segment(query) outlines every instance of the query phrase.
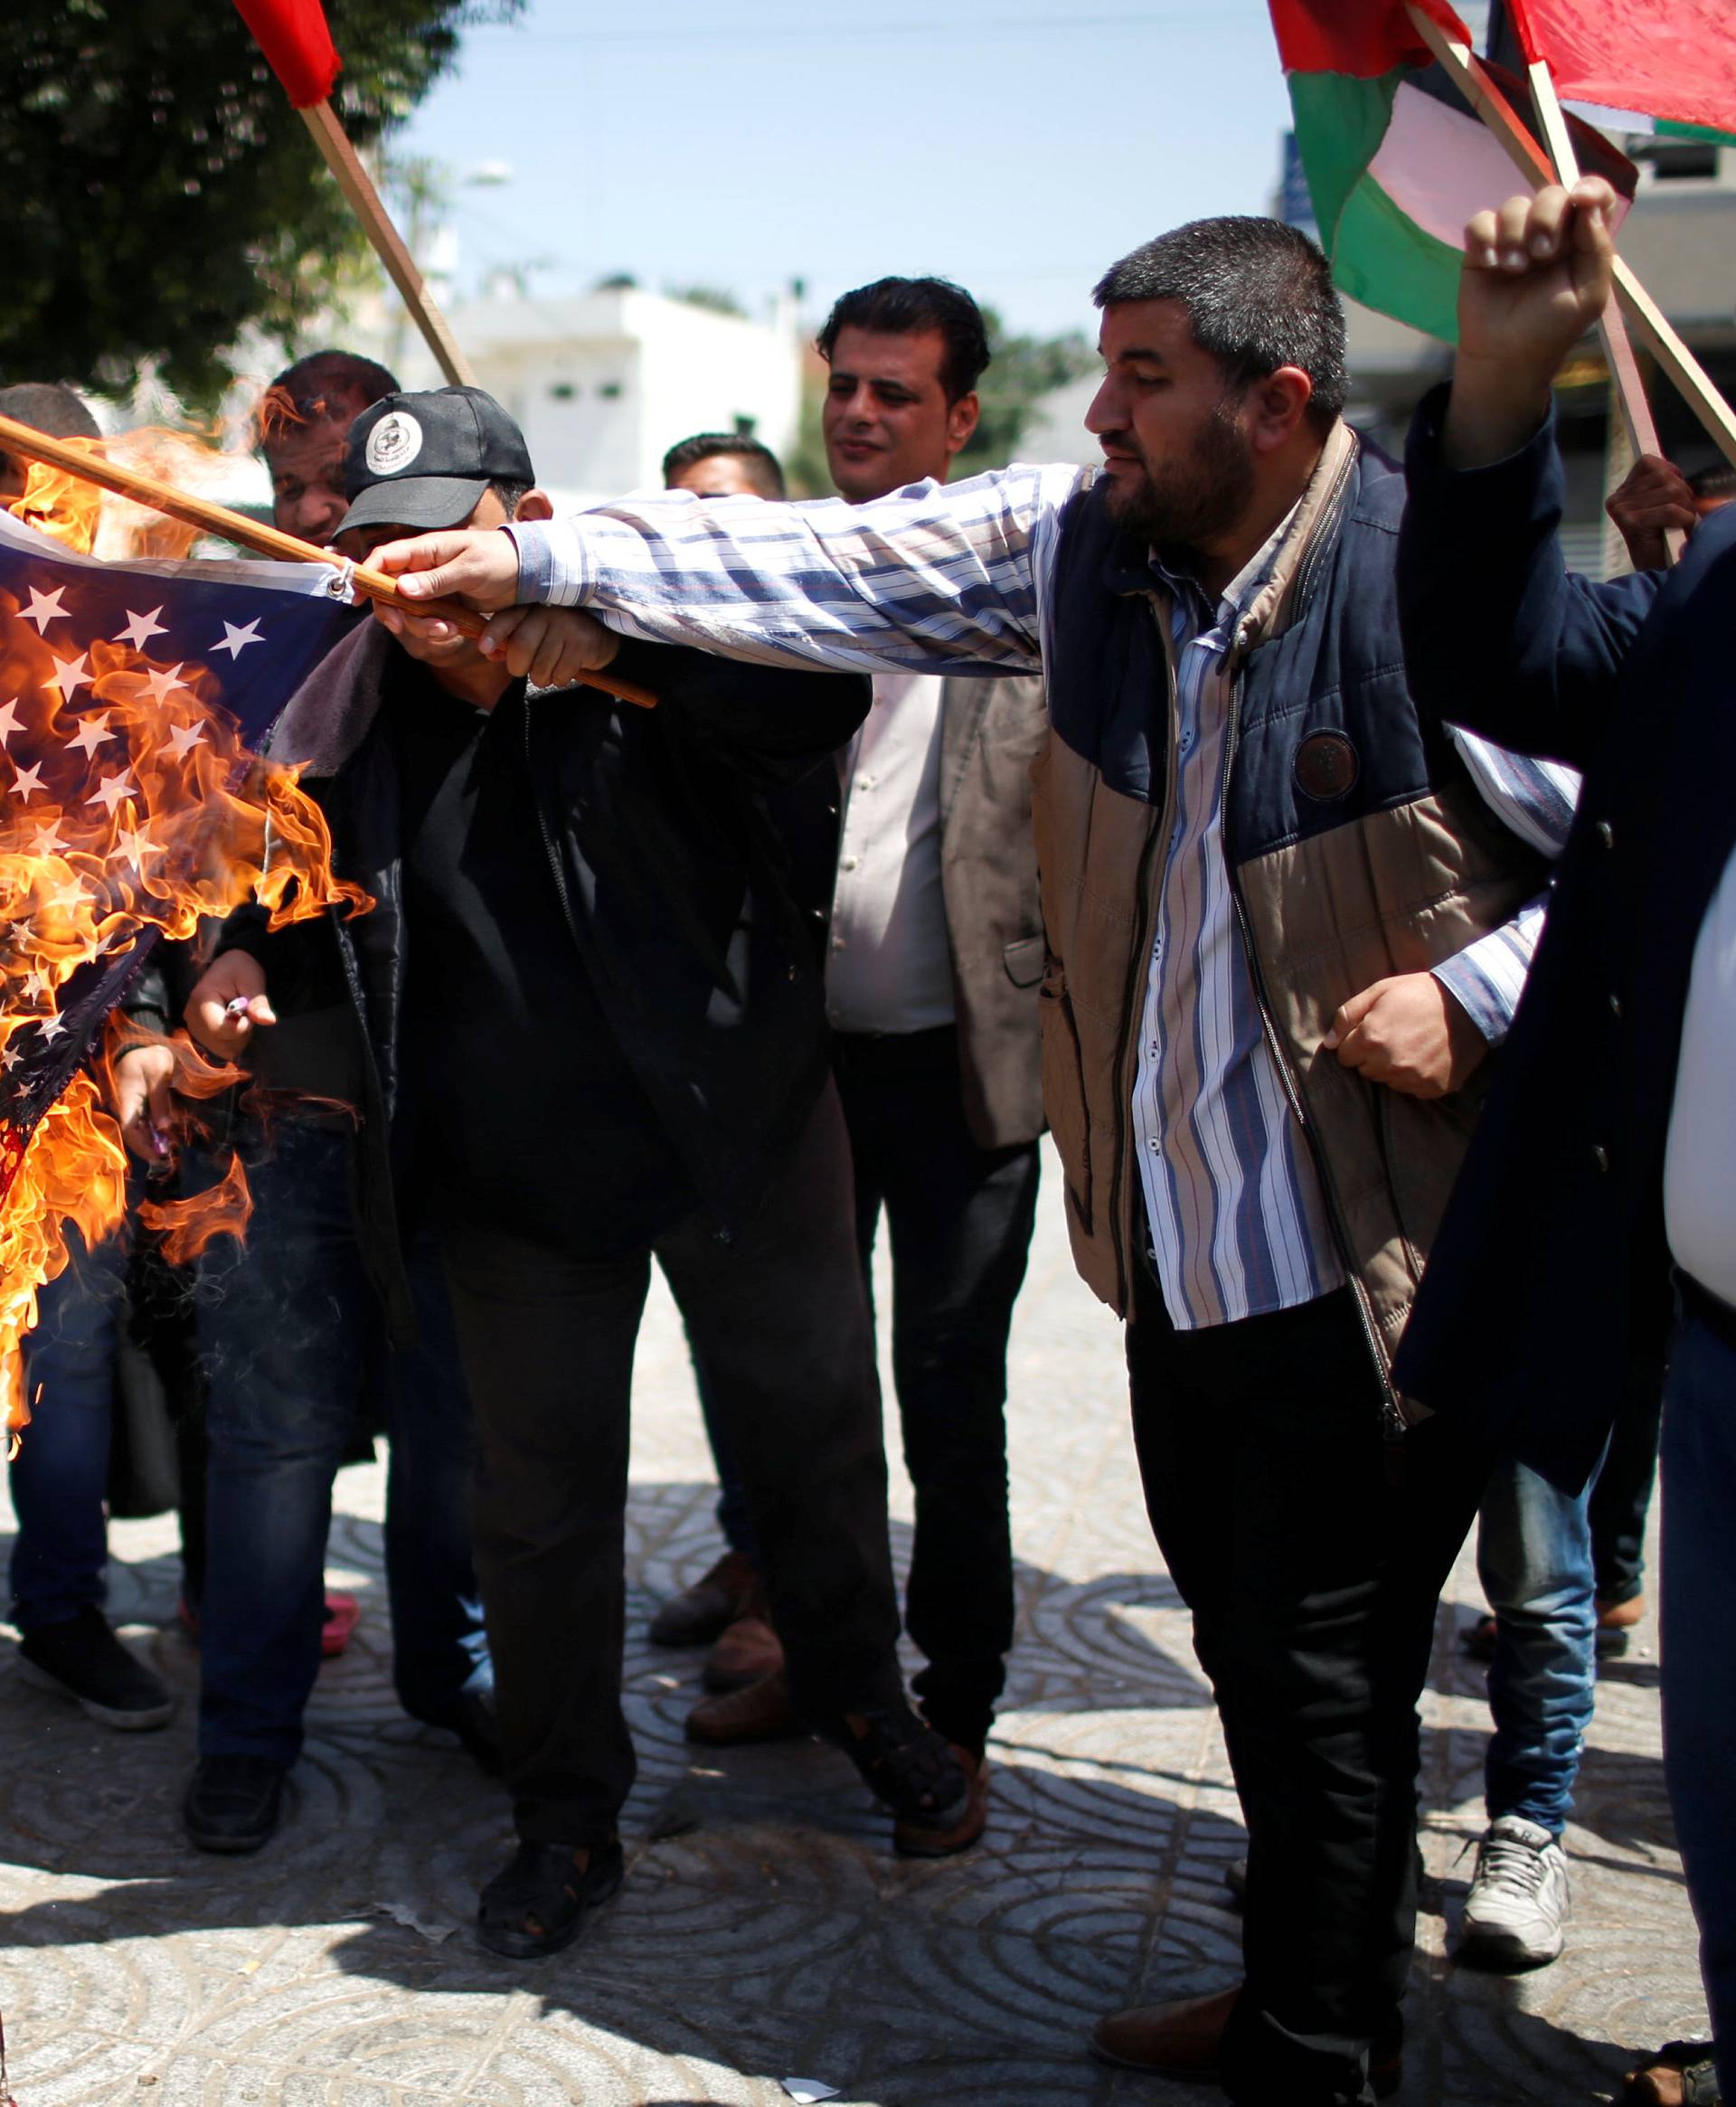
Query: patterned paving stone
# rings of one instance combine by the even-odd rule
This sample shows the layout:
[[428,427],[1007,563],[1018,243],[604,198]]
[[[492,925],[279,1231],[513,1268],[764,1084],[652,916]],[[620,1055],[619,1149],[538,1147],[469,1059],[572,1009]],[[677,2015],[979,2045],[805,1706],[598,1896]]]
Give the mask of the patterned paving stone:
[[[776,2107],[787,2074],[825,2078],[851,2107],[1180,2107],[1201,2093],[1098,2069],[1080,2047],[1091,2018],[1122,2001],[1217,1988],[1236,1971],[1240,1929],[1222,1876],[1244,1846],[1220,1736],[1179,1602],[1150,1544],[1127,1436],[1118,1330],[1073,1278],[1052,1176],[1015,1327],[1010,1421],[1021,1630],[995,1743],[994,1817],[982,1847],[951,1865],[902,1864],[887,1854],[886,1827],[840,1755],[807,1743],[697,1757],[681,1735],[701,1657],[651,1649],[643,1631],[654,1605],[715,1555],[711,1490],[682,1333],[665,1297],[655,1298],[637,1369],[627,1690],[642,1768],[627,1812],[629,1874],[620,1897],[567,1956],[535,1969],[493,1961],[469,1940],[475,1894],[507,1844],[505,1804],[450,1738],[402,1718],[392,1697],[379,1535],[382,1472],[362,1467],[343,1474],[327,1571],[361,1595],[364,1617],[347,1656],[321,1673],[288,1827],[257,1859],[210,1860],[181,1843],[175,1807],[191,1756],[196,1652],[174,1620],[177,1578],[171,1525],[117,1524],[111,1611],[184,1699],[164,1734],[115,1737],[17,1678],[13,1643],[0,1638],[0,1997],[20,2107]],[[1570,1841],[1576,1901],[1571,1949],[1559,1965],[1518,1981],[1457,1970],[1448,1957],[1478,1832],[1486,1723],[1481,1671],[1454,1643],[1479,1603],[1467,1556],[1443,1606],[1424,1723],[1424,1897],[1402,2107],[1567,2107],[1614,2097],[1630,2047],[1704,2029],[1693,1939],[1660,1769],[1654,1633],[1605,1675]],[[895,1472],[894,1539],[908,1550],[909,1488]]]

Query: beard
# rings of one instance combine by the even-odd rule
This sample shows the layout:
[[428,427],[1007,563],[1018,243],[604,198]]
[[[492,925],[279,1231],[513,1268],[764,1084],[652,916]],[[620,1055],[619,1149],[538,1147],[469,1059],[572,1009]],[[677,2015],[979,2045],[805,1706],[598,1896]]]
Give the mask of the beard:
[[1233,399],[1225,393],[1194,433],[1184,456],[1155,464],[1129,430],[1109,435],[1118,448],[1138,455],[1144,477],[1132,489],[1112,483],[1106,505],[1114,524],[1167,554],[1186,560],[1217,542],[1243,515],[1252,496],[1255,479],[1250,454],[1235,420]]

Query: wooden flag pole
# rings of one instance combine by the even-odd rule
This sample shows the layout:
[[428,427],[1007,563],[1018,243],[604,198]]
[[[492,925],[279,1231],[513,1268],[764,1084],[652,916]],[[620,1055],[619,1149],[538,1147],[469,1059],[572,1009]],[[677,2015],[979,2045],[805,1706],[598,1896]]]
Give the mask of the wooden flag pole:
[[[1661,454],[1661,446],[1639,369],[1618,304],[1611,302],[1600,321],[1599,330],[1628,430],[1628,438],[1636,454]],[[1579,180],[1581,169],[1548,65],[1540,60],[1528,66],[1528,80],[1557,181],[1570,188]]]
[[[333,589],[335,595],[346,581],[364,596],[412,615],[446,620],[462,634],[473,638],[483,634],[485,619],[472,610],[447,601],[407,600],[392,576],[359,564],[347,566],[326,550],[209,500],[183,491],[101,455],[38,431],[8,417],[0,416],[0,451],[40,462],[274,559],[323,564],[335,572]],[[656,707],[656,694],[640,685],[612,679],[606,671],[579,675],[580,683],[642,707]]]
[[[1599,320],[1599,334],[1626,428],[1629,454],[1662,456],[1662,445],[1619,302],[1611,300]],[[1577,155],[1548,64],[1541,60],[1529,62],[1526,77],[1558,182],[1571,188],[1581,175]],[[1681,529],[1668,529],[1663,536],[1670,565],[1679,560],[1687,540]],[[1613,484],[1620,457],[1618,449],[1612,448],[1606,477]],[[1606,496],[1614,495],[1607,483]]]
[[415,261],[397,231],[373,184],[328,100],[321,99],[299,109],[300,114],[449,384],[476,385],[475,374],[429,292]]
[[[1448,32],[1414,0],[1407,0],[1407,14],[1415,30],[1507,152],[1524,180],[1534,188],[1557,180],[1556,167],[1468,43]],[[1637,334],[1679,391],[1726,459],[1736,466],[1736,413],[1619,255],[1615,261],[1615,288]],[[1552,80],[1538,108],[1560,108]],[[1563,118],[1561,128],[1570,166],[1574,161]],[[1620,369],[1612,352],[1610,369],[1620,386]],[[1636,367],[1633,374],[1640,402],[1645,399]]]

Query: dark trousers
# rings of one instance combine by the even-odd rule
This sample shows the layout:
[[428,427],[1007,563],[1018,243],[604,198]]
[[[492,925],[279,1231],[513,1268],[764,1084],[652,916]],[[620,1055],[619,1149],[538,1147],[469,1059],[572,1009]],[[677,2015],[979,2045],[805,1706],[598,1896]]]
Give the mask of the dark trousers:
[[1690,1896],[1701,1933],[1701,1961],[1723,2099],[1736,2099],[1736,1816],[1731,1782],[1736,1774],[1736,1630],[1730,1614],[1736,1584],[1736,1329],[1724,1311],[1712,1329],[1691,1290],[1672,1341],[1663,1418],[1662,1618],[1662,1695],[1665,1775]]
[[256,1207],[245,1243],[220,1237],[198,1261],[197,1330],[209,1376],[206,1569],[201,1603],[200,1754],[256,1754],[289,1765],[302,1746],[302,1719],[320,1663],[326,1553],[335,1477],[348,1450],[359,1393],[369,1381],[386,1397],[391,1448],[386,1500],[385,1559],[397,1694],[412,1716],[449,1727],[491,1680],[468,1535],[471,1406],[458,1371],[440,1254],[425,1234],[405,1252],[420,1335],[414,1346],[390,1351],[381,1309],[364,1274],[352,1213],[349,1138],[342,1132],[286,1121],[271,1142],[248,1136],[248,1171]]
[[108,1557],[105,1498],[109,1460],[118,1328],[125,1294],[125,1237],[117,1233],[89,1250],[76,1227],[68,1224],[68,1266],[38,1291],[38,1325],[23,1341],[25,1394],[33,1403],[33,1416],[10,1466],[11,1492],[19,1527],[11,1560],[12,1620],[25,1637],[103,1603]]
[[965,1120],[955,1029],[892,1035],[840,1035],[834,1057],[854,1167],[857,1232],[865,1283],[882,1206],[886,1213],[892,1263],[892,1362],[905,1460],[915,1494],[915,1528],[906,1605],[906,1627],[928,1662],[914,1680],[926,1715],[947,1739],[980,1751],[1002,1689],[1015,1620],[1005,1442],[1006,1351],[1013,1308],[1025,1272],[1038,1190],[1039,1155],[1036,1142],[990,1151],[975,1143]]
[[1378,1386],[1348,1289],[1294,1309],[1185,1334],[1169,1325],[1156,1282],[1142,1276],[1127,1338],[1134,1430],[1150,1518],[1171,1573],[1194,1615],[1196,1651],[1216,1694],[1250,1841],[1243,1945],[1246,1979],[1220,2058],[1224,2091],[1249,2107],[1366,2107],[1369,2046],[1394,2039],[1412,1944],[1416,1907],[1417,1700],[1426,1676],[1438,1594],[1477,1510],[1489,1466],[1448,1422],[1432,1419],[1410,1432],[1395,1466],[1382,1435]]
[[[630,1375],[652,1252],[598,1261],[518,1241],[508,1225],[455,1214],[445,1239],[459,1337],[476,1406],[479,1439],[474,1538],[494,1663],[503,1758],[521,1835],[531,1840],[593,1845],[612,1836],[636,1767],[620,1698]],[[826,1089],[750,1223],[726,1243],[702,1215],[689,1217],[653,1246],[710,1377],[713,1406],[741,1473],[797,1707],[818,1726],[854,1708],[901,1702],[878,1386],[852,1230],[848,1149],[835,1092]]]
[[1643,1590],[1645,1533],[1656,1480],[1663,1407],[1664,1369],[1655,1358],[1635,1357],[1627,1371],[1605,1460],[1590,1490],[1589,1516],[1598,1602],[1612,1606],[1636,1598]]

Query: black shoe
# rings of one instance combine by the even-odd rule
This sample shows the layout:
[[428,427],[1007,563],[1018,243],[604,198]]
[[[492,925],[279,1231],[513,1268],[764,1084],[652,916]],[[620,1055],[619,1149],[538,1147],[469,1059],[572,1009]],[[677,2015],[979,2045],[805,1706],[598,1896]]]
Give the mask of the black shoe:
[[183,1821],[188,1839],[197,1847],[212,1853],[239,1855],[258,1851],[275,1833],[280,1824],[286,1767],[259,1755],[238,1754],[201,1757],[183,1798]]
[[590,1847],[583,1869],[576,1865],[574,1846],[520,1841],[511,1864],[480,1892],[476,1937],[486,1949],[505,1958],[529,1960],[546,1958],[569,1947],[582,1930],[585,1912],[609,1899],[621,1886],[625,1863],[618,1839]]
[[58,1692],[74,1700],[88,1715],[122,1732],[154,1729],[169,1722],[175,1704],[167,1686],[117,1638],[99,1610],[88,1604],[71,1618],[24,1636],[19,1645],[19,1673],[32,1686]]
[[901,1825],[948,1831],[960,1820],[970,1785],[946,1740],[906,1705],[848,1713],[824,1730],[826,1736],[847,1753],[876,1797],[898,1817]]

